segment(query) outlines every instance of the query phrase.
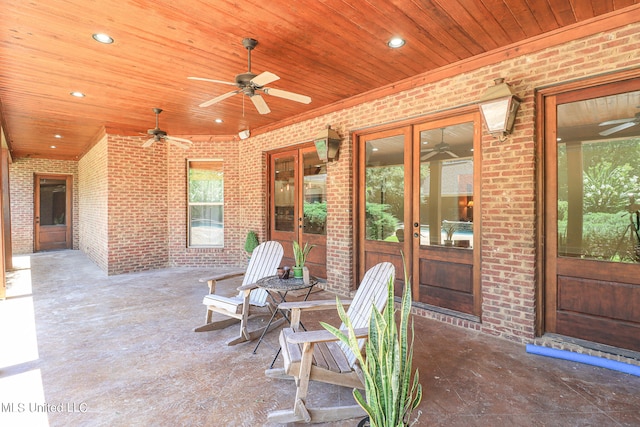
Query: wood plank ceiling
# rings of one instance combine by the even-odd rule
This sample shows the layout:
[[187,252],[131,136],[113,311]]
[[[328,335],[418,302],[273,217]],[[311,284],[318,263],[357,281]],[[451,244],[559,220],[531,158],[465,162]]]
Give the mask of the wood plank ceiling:
[[[235,135],[243,129],[259,129],[405,79],[605,14],[624,13],[638,17],[637,0],[377,0],[356,2],[347,0],[244,0],[240,2],[228,0],[132,0],[114,1],[84,0],[55,0],[41,1],[3,0],[0,47],[0,112],[3,126],[13,158],[27,156],[76,160],[105,128],[108,133],[139,136],[155,126],[154,107],[162,108],[160,127],[171,135]],[[239,94],[204,109],[198,105],[235,88],[227,85],[186,79],[193,76],[232,82],[236,74],[247,72],[247,52],[241,42],[247,36],[260,42],[252,53],[252,70],[256,75],[268,70],[281,78],[267,86],[310,96],[312,101],[309,105],[263,94],[272,113],[259,115],[249,97]],[[401,49],[392,50],[385,43],[395,35],[408,41]],[[107,45],[92,40],[92,33],[108,33],[116,41]],[[72,90],[87,94],[83,99],[70,96]]]

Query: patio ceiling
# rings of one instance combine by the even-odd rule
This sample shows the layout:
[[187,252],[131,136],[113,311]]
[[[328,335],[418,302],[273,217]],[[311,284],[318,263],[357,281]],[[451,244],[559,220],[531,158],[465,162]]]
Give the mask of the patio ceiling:
[[[356,2],[341,0],[206,1],[129,0],[118,2],[78,0],[50,0],[45,2],[4,0],[0,44],[0,115],[12,157],[79,158],[104,130],[115,135],[142,135],[155,126],[154,107],[163,108],[159,127],[171,135],[235,135],[241,130],[271,127],[348,99],[512,44],[609,14],[627,15],[630,23],[638,19],[638,0],[477,0],[473,1],[407,0]],[[249,97],[240,93],[204,109],[199,104],[235,89],[229,85],[186,79],[193,76],[232,82],[237,74],[247,72],[247,52],[241,42],[246,36],[259,41],[252,53],[252,70],[256,75],[268,70],[281,78],[267,86],[310,96],[313,102],[305,104],[266,94],[264,98],[272,112],[259,115]],[[93,33],[108,33],[115,41],[111,44],[99,44],[91,38]],[[386,43],[395,35],[406,39],[405,47],[391,50]],[[84,99],[69,95],[73,90],[85,93]]]

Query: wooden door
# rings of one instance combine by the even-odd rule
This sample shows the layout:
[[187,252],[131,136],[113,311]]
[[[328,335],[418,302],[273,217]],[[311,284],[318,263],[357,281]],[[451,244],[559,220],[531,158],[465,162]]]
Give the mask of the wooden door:
[[34,248],[35,252],[42,251],[64,249],[72,249],[72,244],[71,238],[72,234],[72,177],[65,175],[47,175],[35,174],[34,197]]
[[413,243],[414,262],[412,276],[416,278],[417,291],[415,300],[434,306],[478,317],[481,313],[480,282],[479,270],[480,217],[473,212],[479,208],[480,178],[480,148],[481,124],[478,112],[417,125],[414,130]]
[[544,97],[545,139],[544,146],[545,218],[544,331],[640,352],[640,198],[640,128],[637,119],[640,115],[640,78]]
[[[473,219],[474,202],[477,208],[479,189],[479,150],[473,150],[480,145],[480,120],[477,112],[358,136],[357,148],[358,174],[356,178],[358,223],[356,238],[356,245],[358,249],[358,281],[363,277],[366,270],[378,262],[390,260],[396,267],[396,296],[401,293],[404,280],[404,264],[411,281],[414,301],[474,316],[480,316],[479,237],[479,222]],[[450,227],[452,231],[450,240],[444,230]]]
[[392,262],[396,269],[396,277],[395,290],[397,295],[401,295],[404,279],[403,252],[408,271],[411,272],[412,250],[411,159],[411,126],[399,128],[360,136],[358,146],[358,175],[356,180],[358,205],[358,224],[356,236],[356,242],[358,250],[358,285],[367,270],[376,264],[385,261]]
[[285,251],[282,265],[294,266],[292,244],[295,239],[302,245],[306,243],[314,246],[309,255],[305,264],[315,277],[326,278],[326,239],[327,217],[326,178],[326,164],[319,160],[314,145],[301,148],[273,153],[269,155],[270,175],[269,190],[270,239],[282,242]]

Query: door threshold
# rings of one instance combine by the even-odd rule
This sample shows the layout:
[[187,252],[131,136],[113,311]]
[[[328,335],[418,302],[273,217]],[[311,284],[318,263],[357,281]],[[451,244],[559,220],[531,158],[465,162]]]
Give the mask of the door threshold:
[[604,358],[618,361],[638,366],[640,366],[640,352],[630,350],[567,336],[551,333],[545,333],[542,337],[538,337],[534,340],[534,344],[546,347],[555,348]]

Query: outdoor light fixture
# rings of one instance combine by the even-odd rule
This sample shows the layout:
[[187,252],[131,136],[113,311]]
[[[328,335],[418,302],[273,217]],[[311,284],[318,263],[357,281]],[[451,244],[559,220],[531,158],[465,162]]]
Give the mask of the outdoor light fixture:
[[515,94],[510,86],[504,82],[503,78],[494,79],[495,85],[488,88],[480,99],[479,103],[480,109],[489,133],[500,138],[500,140],[504,140],[506,136],[511,133],[515,119],[517,111],[522,101]]
[[249,138],[250,134],[250,132],[247,128],[247,130],[242,130],[244,131],[239,132],[239,138],[243,140]]
[[314,139],[314,142],[319,159],[325,162],[334,160],[337,158],[339,149],[340,141],[340,135],[327,124],[326,128],[319,132]]

